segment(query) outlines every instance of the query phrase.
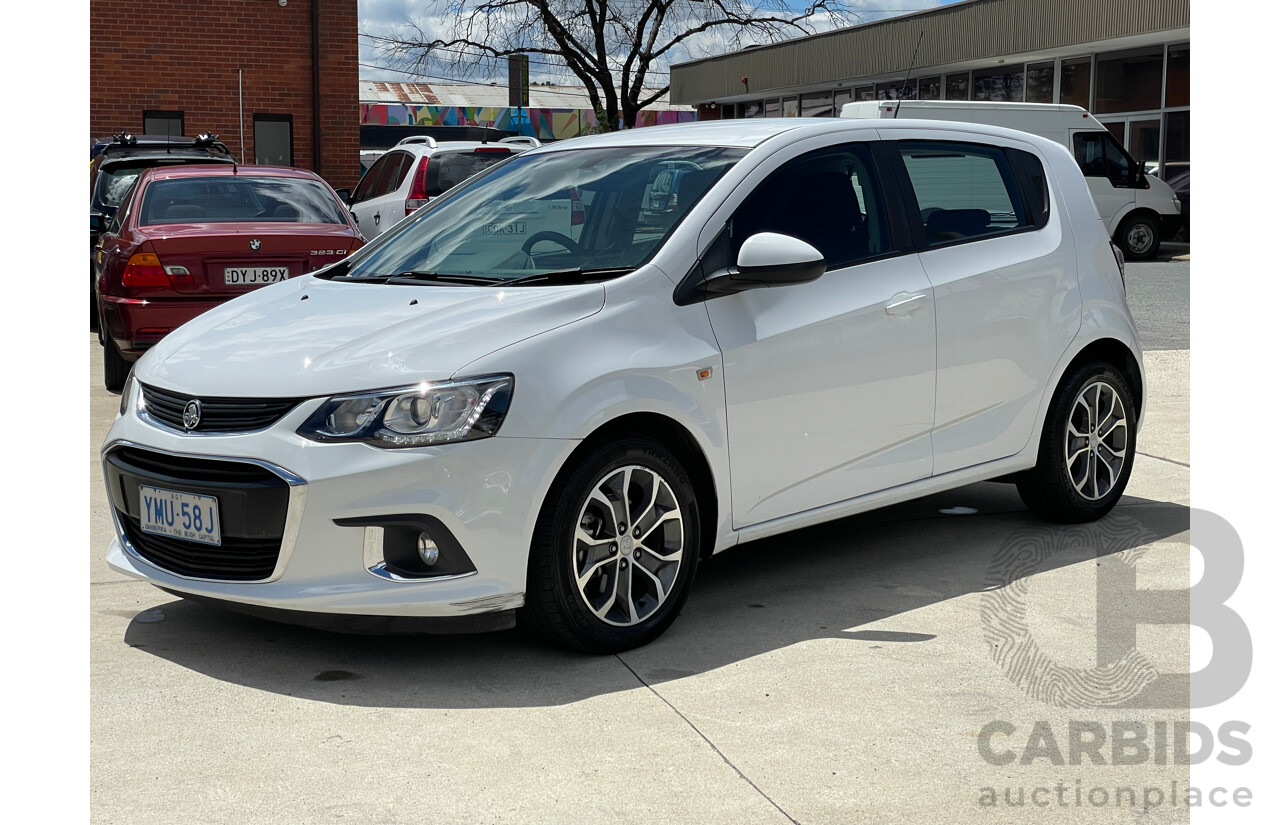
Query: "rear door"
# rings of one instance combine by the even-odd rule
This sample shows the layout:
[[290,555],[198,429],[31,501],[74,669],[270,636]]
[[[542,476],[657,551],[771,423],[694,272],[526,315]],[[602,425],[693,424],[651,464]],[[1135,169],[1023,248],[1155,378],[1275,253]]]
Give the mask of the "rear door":
[[414,155],[402,150],[393,150],[382,156],[366,174],[353,194],[352,214],[356,217],[361,233],[371,240],[405,216],[402,196],[397,199],[397,190],[413,166]]
[[923,266],[933,287],[938,349],[933,459],[935,475],[1014,455],[1028,443],[1046,380],[1081,324],[1074,240],[1062,216],[1055,214],[1056,202],[1042,162],[1027,143],[988,137],[989,143],[974,143],[972,134],[939,130],[894,131],[885,145],[892,148]]

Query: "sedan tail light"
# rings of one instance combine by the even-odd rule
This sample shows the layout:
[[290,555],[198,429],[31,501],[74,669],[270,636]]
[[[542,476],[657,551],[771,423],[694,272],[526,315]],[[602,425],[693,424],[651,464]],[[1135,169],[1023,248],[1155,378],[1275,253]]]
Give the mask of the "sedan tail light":
[[131,256],[125,267],[122,277],[122,284],[127,287],[168,287],[172,285],[157,255],[151,251],[144,252],[140,251]]
[[406,216],[428,202],[429,198],[426,191],[426,179],[429,157],[425,156],[420,159],[405,203]]

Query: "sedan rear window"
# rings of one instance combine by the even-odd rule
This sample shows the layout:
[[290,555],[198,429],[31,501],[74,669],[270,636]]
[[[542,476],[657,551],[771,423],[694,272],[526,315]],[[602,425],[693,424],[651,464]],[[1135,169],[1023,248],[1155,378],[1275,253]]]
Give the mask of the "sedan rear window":
[[171,223],[191,223],[264,222],[346,224],[336,199],[316,181],[278,177],[220,176],[182,178],[153,181],[144,192],[139,223],[144,226]]

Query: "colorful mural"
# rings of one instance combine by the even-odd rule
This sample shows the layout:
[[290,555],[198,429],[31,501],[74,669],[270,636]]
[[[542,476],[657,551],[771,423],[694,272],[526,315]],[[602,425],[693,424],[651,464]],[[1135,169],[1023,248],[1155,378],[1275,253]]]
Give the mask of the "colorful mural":
[[[528,108],[523,110],[523,123],[518,109],[503,107],[462,107],[402,104],[360,104],[361,125],[406,126],[486,126],[536,137],[541,140],[556,140],[574,137],[598,131],[595,111],[587,109]],[[647,126],[697,120],[695,111],[662,110],[641,112],[637,126]]]

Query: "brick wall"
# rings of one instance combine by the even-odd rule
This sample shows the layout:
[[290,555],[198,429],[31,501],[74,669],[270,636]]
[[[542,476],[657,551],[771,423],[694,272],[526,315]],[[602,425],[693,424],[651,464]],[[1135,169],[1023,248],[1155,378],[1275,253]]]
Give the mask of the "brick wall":
[[[357,42],[357,0],[291,0],[282,8],[277,0],[221,0],[217,3],[193,3],[182,0],[91,0],[90,77],[90,138],[126,131],[142,133],[144,110],[177,110],[185,113],[185,132],[189,137],[208,130],[217,133],[239,159],[241,155],[240,109],[237,69],[243,69],[244,159],[250,164],[254,159],[253,114],[292,115],[293,165],[319,171],[334,187],[354,187],[360,174]],[[314,149],[312,79],[312,3],[319,3],[320,105],[319,120],[321,147],[318,166]]]

